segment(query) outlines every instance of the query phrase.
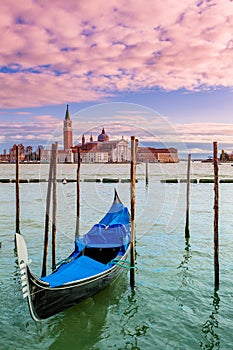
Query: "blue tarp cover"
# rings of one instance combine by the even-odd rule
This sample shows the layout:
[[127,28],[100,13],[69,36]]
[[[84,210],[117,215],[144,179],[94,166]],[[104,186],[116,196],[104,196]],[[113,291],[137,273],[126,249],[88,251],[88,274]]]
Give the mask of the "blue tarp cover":
[[56,287],[64,284],[70,282],[89,277],[102,272],[109,268],[111,265],[106,265],[96,261],[86,256],[80,256],[79,258],[75,259],[68,263],[61,265],[57,271],[45,277],[41,278],[41,280],[49,283],[51,287]]
[[108,212],[99,223],[102,224],[106,225],[115,224],[123,224],[125,225],[129,223],[129,213],[127,207],[126,207],[121,203],[113,203],[109,211]]
[[97,224],[92,227],[92,229],[83,237],[82,241],[86,246],[91,247],[118,247],[127,244],[129,241],[129,234],[128,236],[129,231],[127,230],[126,226],[117,224],[113,225],[106,226],[101,224]]
[[113,265],[107,264],[103,264],[84,255],[77,258],[80,252],[86,247],[100,248],[123,247],[126,249],[130,242],[129,215],[128,209],[121,203],[114,202],[108,212],[100,222],[92,227],[91,230],[82,237],[77,238],[75,242],[75,251],[70,255],[71,261],[63,264],[57,269],[57,271],[45,277],[41,278],[41,280],[48,282],[52,288],[70,282],[89,277],[104,271]]
[[92,227],[91,230],[82,237],[77,239],[75,243],[78,248],[79,252],[83,246],[94,247],[101,247],[105,248],[110,247],[118,247],[123,245],[127,245],[130,241],[129,217],[129,213],[127,208],[121,203],[114,203],[111,207],[109,211],[100,222]]

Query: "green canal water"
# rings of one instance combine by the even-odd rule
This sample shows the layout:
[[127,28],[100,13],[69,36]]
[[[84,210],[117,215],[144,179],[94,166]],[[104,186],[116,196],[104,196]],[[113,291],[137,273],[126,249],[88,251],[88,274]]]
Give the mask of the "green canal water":
[[[233,341],[232,325],[233,311],[233,290],[232,286],[233,268],[233,184],[220,184],[220,221],[219,226],[220,242],[220,288],[217,294],[214,290],[213,244],[213,183],[192,184],[190,191],[190,240],[188,245],[184,237],[185,217],[186,183],[172,184],[161,183],[160,179],[177,178],[185,178],[187,163],[175,164],[149,164],[149,186],[145,186],[145,165],[141,164],[137,165],[136,212],[137,256],[136,287],[132,293],[129,284],[129,272],[127,271],[112,285],[96,295],[57,315],[41,322],[35,322],[31,319],[26,302],[22,297],[21,285],[14,246],[15,218],[15,187],[13,183],[0,183],[0,215],[1,219],[0,232],[0,350],[17,349],[48,349],[52,350],[77,349],[95,350],[122,349],[190,350],[203,349],[231,349]],[[20,187],[21,217],[20,227],[28,246],[31,270],[40,276],[42,256],[46,191],[47,183],[21,183]],[[84,233],[103,216],[110,206],[113,198],[113,190],[115,186],[123,202],[129,206],[130,202],[130,188],[128,183],[93,183],[81,182],[81,232]],[[76,205],[76,183],[58,184],[57,243],[57,260],[67,256],[73,248]],[[129,165],[100,165],[82,165],[81,179],[111,177],[120,179],[129,177]],[[48,178],[48,165],[30,165],[21,165],[21,178]],[[192,178],[211,178],[213,174],[213,164],[192,163]],[[76,170],[75,165],[67,164],[58,166],[58,177],[75,178]],[[0,178],[14,178],[15,165],[0,164]],[[233,167],[229,164],[219,165],[220,178],[233,178]]]

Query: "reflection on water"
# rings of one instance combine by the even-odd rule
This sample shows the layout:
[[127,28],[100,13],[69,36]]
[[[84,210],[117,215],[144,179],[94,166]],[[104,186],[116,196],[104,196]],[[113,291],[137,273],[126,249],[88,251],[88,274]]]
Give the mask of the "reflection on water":
[[204,335],[205,341],[201,341],[199,344],[201,349],[210,350],[216,350],[220,349],[220,338],[217,332],[219,324],[218,320],[219,306],[220,299],[217,291],[214,292],[212,307],[212,311],[209,317],[202,327],[202,331]]
[[[111,349],[118,350],[142,350],[146,349],[145,342],[149,334],[150,325],[148,316],[143,313],[146,302],[140,290],[137,289],[132,291],[128,284],[128,288],[120,297],[119,303],[113,304],[109,307],[105,325],[99,341],[93,348],[93,350],[107,350]],[[149,317],[152,318],[153,311]]]
[[184,287],[188,285],[188,265],[192,257],[191,250],[191,246],[189,242],[189,238],[187,238],[185,244],[185,251],[183,255],[183,259],[178,267],[181,271],[181,283],[182,287]]
[[137,350],[142,349],[138,344],[140,336],[141,337],[145,337],[148,329],[149,329],[149,327],[146,322],[139,319],[140,321],[140,325],[134,323],[134,327],[130,327],[130,323],[131,319],[133,320],[134,318],[138,320],[137,316],[136,318],[138,312],[139,306],[135,291],[132,291],[130,295],[128,297],[128,305],[125,310],[123,314],[124,321],[122,323],[122,329],[121,333],[122,333],[124,339],[131,339],[125,341],[125,349],[133,350]]
[[76,349],[91,350],[101,337],[101,335],[107,325],[106,319],[110,305],[114,302],[117,306],[126,288],[126,279],[123,275],[118,281],[97,294],[93,297],[87,299],[71,308],[68,309],[54,318],[57,324],[55,332],[57,331],[56,341],[49,347],[49,350],[62,350],[67,349],[71,350]]
[[[220,349],[220,339],[217,333],[219,323],[217,318],[219,310],[219,304],[220,300],[217,289],[214,292],[212,306],[212,311],[206,322],[202,325],[202,332],[204,336],[205,341],[199,341],[199,345],[201,349],[210,350],[216,350]],[[181,287],[187,287],[189,283],[188,284],[189,278],[189,264],[192,257],[191,246],[188,239],[186,239],[185,250],[183,255],[183,259],[178,267],[181,271]]]

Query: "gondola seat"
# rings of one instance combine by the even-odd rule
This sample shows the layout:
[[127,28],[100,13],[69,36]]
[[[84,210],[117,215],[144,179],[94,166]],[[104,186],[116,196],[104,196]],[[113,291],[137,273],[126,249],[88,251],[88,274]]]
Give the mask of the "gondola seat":
[[95,275],[104,271],[109,268],[109,265],[101,263],[87,256],[82,255],[78,258],[73,260],[68,263],[62,264],[56,271],[45,277],[41,278],[42,281],[49,283],[50,287],[57,287],[65,284],[71,282],[89,277]]

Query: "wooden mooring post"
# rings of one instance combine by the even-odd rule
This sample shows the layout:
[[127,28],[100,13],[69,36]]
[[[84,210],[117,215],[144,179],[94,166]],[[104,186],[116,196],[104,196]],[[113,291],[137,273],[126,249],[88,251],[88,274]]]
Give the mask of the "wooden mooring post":
[[42,262],[42,272],[41,277],[47,276],[46,275],[47,262],[48,248],[48,241],[49,231],[50,213],[51,193],[52,186],[53,168],[53,146],[52,144],[52,148],[50,160],[50,165],[49,174],[47,191],[46,202],[45,224],[44,241],[43,264]]
[[134,288],[135,284],[135,212],[136,200],[135,202],[136,196],[136,147],[135,136],[131,136],[131,232],[130,253],[130,284],[131,288]]
[[52,269],[55,269],[56,261],[56,225],[57,205],[57,164],[58,148],[58,144],[56,141],[53,147],[53,193],[53,203],[52,222]]
[[213,148],[214,168],[214,260],[215,280],[215,290],[219,290],[219,245],[218,228],[219,208],[219,195],[218,174],[218,149],[217,142],[213,142]]
[[146,160],[146,177],[145,178],[146,182],[146,186],[148,186],[149,181],[148,170],[148,160]]
[[80,171],[81,159],[80,154],[80,150],[78,147],[78,154],[77,171],[77,200],[76,198],[77,206],[77,210],[76,223],[76,227],[75,238],[78,237],[79,237],[80,233]]
[[20,233],[20,204],[19,187],[19,147],[17,144],[16,149],[16,188],[15,186],[16,190],[16,233]]
[[189,215],[190,197],[190,176],[191,158],[191,154],[189,154],[188,157],[187,175],[187,180],[186,197],[186,220],[185,233],[185,237],[187,241],[190,237],[189,222]]

